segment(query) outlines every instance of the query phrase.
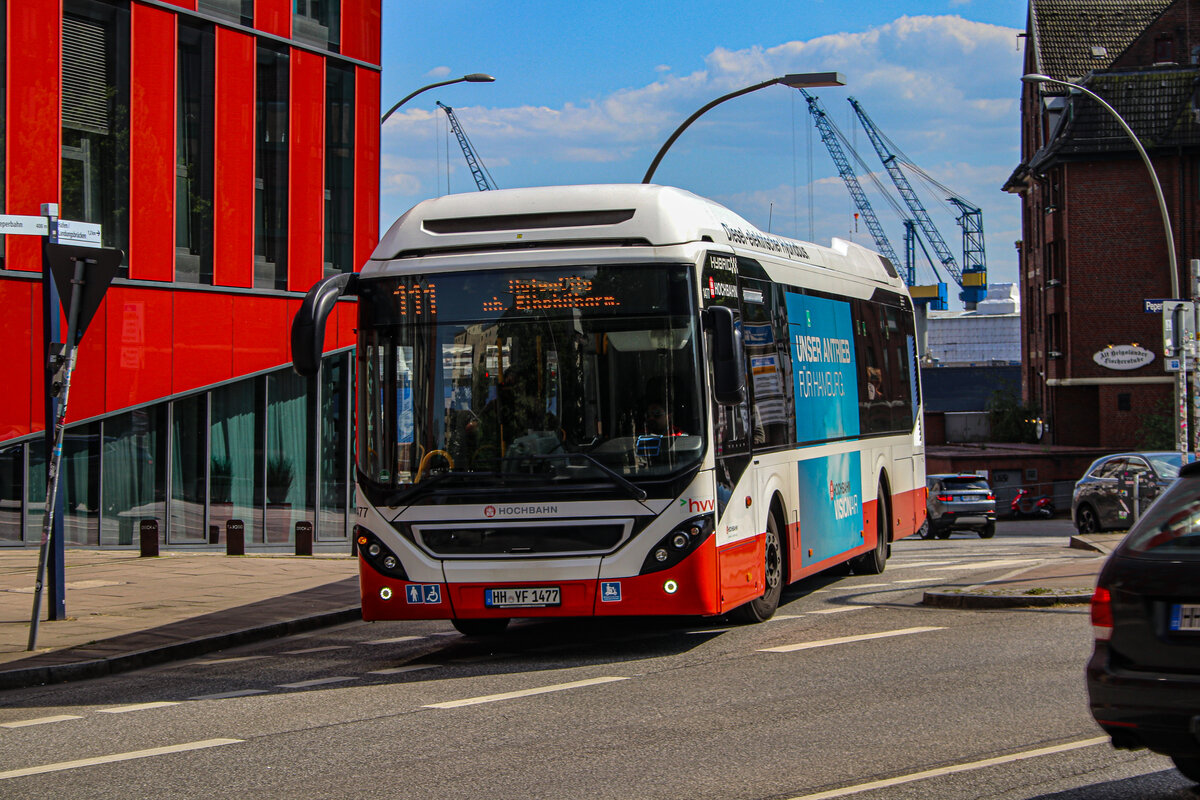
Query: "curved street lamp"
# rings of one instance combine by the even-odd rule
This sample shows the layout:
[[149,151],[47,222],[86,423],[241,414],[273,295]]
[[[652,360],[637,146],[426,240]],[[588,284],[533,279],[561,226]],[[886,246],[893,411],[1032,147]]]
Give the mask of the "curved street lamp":
[[381,125],[400,107],[417,95],[431,89],[463,82],[492,82],[496,79],[489,75],[481,73],[472,73],[455,79],[433,83],[417,89],[396,103],[383,114],[380,121]]
[[1096,93],[1080,85],[1057,79],[1042,74],[1032,73],[1022,76],[1021,81],[1032,84],[1041,83],[1051,83],[1065,87],[1072,91],[1078,91],[1091,97],[1112,115],[1121,126],[1137,150],[1148,172],[1154,188],[1166,235],[1170,270],[1172,298],[1178,298],[1180,294],[1176,254],[1172,228],[1160,182],[1145,149],[1131,128],[1115,109]]
[[704,106],[694,113],[681,124],[660,148],[641,182],[645,184],[650,182],[657,167],[669,148],[690,124],[713,107],[730,99],[777,84],[781,84],[797,89],[845,85],[844,76],[837,72],[826,72],[824,73],[811,73],[789,74],[771,79],[767,81],[732,92],[716,99]]

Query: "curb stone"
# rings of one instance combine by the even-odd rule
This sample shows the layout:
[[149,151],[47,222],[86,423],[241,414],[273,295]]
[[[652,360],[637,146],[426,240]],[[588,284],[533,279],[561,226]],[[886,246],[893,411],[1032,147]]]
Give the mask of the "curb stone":
[[337,610],[210,636],[196,638],[96,659],[0,670],[0,690],[21,688],[95,678],[163,663],[190,658],[227,648],[290,635],[361,619],[361,607],[357,605]]

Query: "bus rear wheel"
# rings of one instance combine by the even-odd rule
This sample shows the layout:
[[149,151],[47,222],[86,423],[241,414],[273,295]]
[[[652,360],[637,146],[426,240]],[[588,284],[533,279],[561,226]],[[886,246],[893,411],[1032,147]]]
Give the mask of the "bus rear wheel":
[[888,537],[890,514],[890,506],[884,486],[881,482],[877,490],[876,517],[876,546],[870,551],[852,560],[853,571],[857,574],[877,575],[884,571],[889,550]]
[[481,619],[452,619],[452,624],[459,632],[466,636],[482,636],[497,635],[503,633],[511,620],[507,618],[485,618]]
[[779,532],[779,527],[774,514],[768,515],[764,552],[764,574],[765,590],[763,595],[733,610],[729,615],[732,620],[744,623],[756,623],[763,622],[771,618],[777,609],[782,593],[784,581],[784,565],[782,543]]

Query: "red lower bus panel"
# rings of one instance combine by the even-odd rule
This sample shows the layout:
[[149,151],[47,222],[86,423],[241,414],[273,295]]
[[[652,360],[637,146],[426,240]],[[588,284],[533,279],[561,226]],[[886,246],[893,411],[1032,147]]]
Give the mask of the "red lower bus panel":
[[[700,616],[714,615],[721,612],[719,597],[716,585],[717,569],[717,556],[714,540],[710,538],[680,563],[669,569],[633,577],[599,581],[596,588],[595,616],[671,615]],[[606,600],[605,587],[607,583],[619,583],[620,601]]]
[[759,597],[764,593],[765,588],[763,575],[765,538],[764,533],[721,549],[719,556],[719,570],[721,594],[720,613],[731,610]]
[[[363,620],[368,621],[411,619],[450,619],[454,616],[446,591],[446,584],[416,584],[382,575],[367,563],[360,554],[359,560],[361,605]],[[409,602],[411,587],[417,587],[422,602],[417,603]],[[436,586],[436,597],[428,588]]]

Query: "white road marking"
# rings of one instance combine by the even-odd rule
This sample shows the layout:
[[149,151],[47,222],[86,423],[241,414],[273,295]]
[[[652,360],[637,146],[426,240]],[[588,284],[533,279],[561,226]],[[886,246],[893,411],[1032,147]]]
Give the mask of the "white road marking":
[[869,583],[867,584],[863,584],[848,586],[844,588],[855,590],[860,589],[884,587],[892,585],[889,583]]
[[149,749],[56,763],[0,772],[0,780],[67,770],[104,764],[215,747],[243,742],[239,739],[219,738]]
[[114,707],[105,709],[97,709],[98,713],[103,713],[116,714],[146,710],[176,705],[180,703],[171,701],[159,701],[155,702],[151,702]]
[[1104,736],[1047,747],[971,762],[934,769],[822,792],[795,797],[790,800],[828,800],[868,791],[895,786],[935,777],[969,771],[1079,749],[1109,742],[1109,737]]
[[383,639],[361,642],[361,644],[370,645],[383,645],[415,640],[426,638],[421,636],[401,636],[398,637]]
[[806,613],[813,614],[834,614],[843,612],[860,610],[874,607],[875,606],[857,605],[855,606],[843,606],[826,609],[811,611]]
[[779,621],[797,619],[802,618],[803,615],[798,615],[778,614],[771,617],[769,621]]
[[906,579],[894,581],[895,584],[907,584],[918,583],[935,582],[940,579],[934,578],[920,578],[918,579]]
[[427,665],[412,665],[373,671],[366,673],[372,675],[391,675],[436,668],[440,665],[429,664]]
[[76,715],[56,715],[4,723],[0,723],[0,727],[12,729],[37,725],[47,724],[76,719],[80,719],[83,717]]
[[959,563],[952,561],[938,561],[934,562],[900,563],[888,563],[888,569],[907,569],[927,567],[934,567],[948,564]]
[[727,632],[735,629],[735,627],[725,627],[725,628],[689,630],[685,632],[690,635],[701,634],[710,634]]
[[929,571],[975,570],[988,569],[1004,566],[1038,563],[1040,559],[1005,559],[1007,560],[986,561],[973,564],[960,564],[952,566],[936,567]]
[[442,703],[429,704],[423,707],[430,708],[447,709],[532,696],[542,694],[627,680],[627,677],[602,677],[523,690],[446,702]]
[[262,659],[272,657],[267,655],[257,655],[251,656],[233,657],[213,660],[199,661],[194,663],[203,666],[225,664]]
[[307,688],[315,686],[350,681],[358,680],[358,677],[348,676],[336,676],[334,677],[324,678],[277,685],[281,688]]
[[330,646],[324,646],[291,651],[284,651],[283,654],[292,655],[305,654],[328,651],[346,649],[350,649],[350,645],[332,645]]
[[945,627],[914,627],[870,634],[866,634],[835,638],[762,649],[758,652],[766,652],[785,653],[828,646],[865,641],[933,631],[941,630]]
[[196,696],[189,698],[191,700],[197,700],[224,699],[264,694],[269,690],[263,689],[247,689]]

